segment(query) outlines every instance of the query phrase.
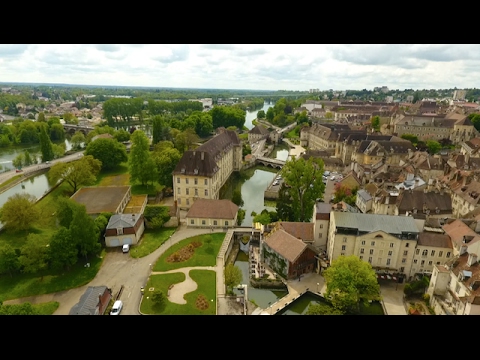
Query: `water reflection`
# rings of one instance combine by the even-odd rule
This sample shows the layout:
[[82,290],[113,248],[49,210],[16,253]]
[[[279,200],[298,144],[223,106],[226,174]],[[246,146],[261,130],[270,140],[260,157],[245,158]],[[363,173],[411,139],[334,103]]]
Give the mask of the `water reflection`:
[[253,127],[252,121],[256,119],[258,111],[262,110],[266,113],[269,108],[274,106],[274,104],[272,103],[264,103],[264,106],[260,109],[259,109],[252,111],[246,111],[245,122],[244,126],[251,130]]
[[[287,291],[273,291],[265,289],[258,289],[248,285],[248,299],[261,308],[267,308],[268,306],[287,294]],[[242,271],[242,277],[243,275],[242,283],[249,285],[249,270],[250,272],[249,266],[248,255],[241,251],[237,254],[237,258],[234,265],[239,267]],[[235,294],[240,294],[240,291],[234,289]]]
[[20,183],[5,191],[0,194],[0,207],[3,206],[10,196],[12,196],[17,193],[26,193],[30,194],[34,196],[38,199],[55,185],[48,179],[47,173],[43,174],[37,175],[29,178]]

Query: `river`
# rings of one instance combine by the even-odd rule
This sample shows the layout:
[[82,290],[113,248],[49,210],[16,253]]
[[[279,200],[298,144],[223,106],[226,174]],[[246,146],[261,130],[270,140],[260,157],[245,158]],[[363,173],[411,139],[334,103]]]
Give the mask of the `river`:
[[244,125],[250,130],[254,127],[252,123],[252,121],[256,119],[258,111],[262,110],[266,113],[269,108],[274,106],[274,103],[267,103],[265,102],[262,108],[252,111],[246,111],[245,123]]
[[[40,157],[40,144],[35,145],[29,145],[10,147],[4,148],[0,148],[0,164],[2,167],[0,171],[8,171],[14,169],[12,162],[19,154],[23,154],[27,149],[31,155],[35,154],[39,162],[41,162]],[[65,141],[66,151],[71,150],[72,146],[71,142],[67,138]]]

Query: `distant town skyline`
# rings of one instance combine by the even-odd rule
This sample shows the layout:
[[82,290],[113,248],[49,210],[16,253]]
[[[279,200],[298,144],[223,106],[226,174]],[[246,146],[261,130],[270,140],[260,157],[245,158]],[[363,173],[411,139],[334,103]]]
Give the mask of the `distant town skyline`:
[[476,88],[480,75],[480,45],[473,44],[272,44],[128,44],[0,44],[0,81],[4,83],[40,83],[94,86],[110,86],[207,89],[282,90],[306,91],[310,89],[327,90],[372,90],[377,87],[387,86],[390,90],[421,89],[461,89]]

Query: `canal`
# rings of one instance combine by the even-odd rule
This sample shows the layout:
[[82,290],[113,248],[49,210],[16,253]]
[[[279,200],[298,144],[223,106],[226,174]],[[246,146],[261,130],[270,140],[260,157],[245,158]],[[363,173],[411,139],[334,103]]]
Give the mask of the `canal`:
[[[281,290],[275,291],[264,289],[257,289],[249,285],[247,291],[249,300],[253,303],[261,308],[267,308],[271,304],[275,302],[287,294],[287,290]],[[245,284],[250,285],[249,275],[250,273],[248,255],[241,251],[239,251],[234,265],[239,267],[241,269],[243,278],[241,283]],[[235,294],[240,294],[240,291],[234,289]]]

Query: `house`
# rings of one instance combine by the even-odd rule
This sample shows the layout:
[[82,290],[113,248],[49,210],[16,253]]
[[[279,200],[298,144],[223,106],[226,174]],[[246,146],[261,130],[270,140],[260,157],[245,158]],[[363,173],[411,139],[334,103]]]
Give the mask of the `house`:
[[445,264],[435,265],[432,274],[427,292],[430,297],[430,304],[437,315],[480,315],[480,266],[476,252],[472,252],[467,251]]
[[472,245],[476,243],[480,240],[480,236],[470,227],[466,223],[460,219],[447,220],[443,227],[445,234],[449,235],[452,241],[453,248],[452,250],[452,254],[448,253],[446,258],[450,258],[453,253],[453,256],[458,256],[466,252],[469,245]]
[[449,139],[454,129],[455,123],[459,120],[445,118],[445,115],[436,114],[435,116],[404,115],[400,115],[395,121],[394,126],[394,133],[400,137],[405,134],[409,134],[417,136],[418,140],[426,141],[427,140],[434,140]]
[[362,189],[361,189],[357,191],[356,201],[356,205],[360,210],[362,213],[366,213],[370,211],[372,206],[373,198],[368,192]]
[[126,244],[134,245],[138,243],[144,232],[145,227],[145,223],[143,214],[134,213],[130,214],[115,214],[111,216],[105,230],[105,245],[108,247],[117,247]]
[[430,192],[410,190],[402,190],[395,205],[395,211],[394,215],[407,215],[411,214],[422,213],[431,217],[442,218],[449,217],[453,214],[452,201],[450,195],[443,192]]
[[212,228],[231,228],[237,226],[237,216],[239,207],[231,201],[227,199],[218,200],[216,199],[206,199],[200,198],[194,201],[187,213],[185,219],[187,227]]
[[314,239],[313,244],[314,248],[320,251],[326,251],[328,235],[328,231],[330,218],[331,206],[329,203],[321,202],[317,201],[314,205],[314,215],[312,220],[314,223],[313,231],[314,233]]
[[261,256],[264,263],[281,276],[286,279],[294,279],[302,274],[314,272],[317,261],[316,258],[317,252],[309,245],[279,227],[274,227],[274,229],[263,237],[261,241]]
[[449,260],[453,249],[452,241],[449,235],[444,233],[440,233],[436,231],[424,231],[419,234],[416,246],[409,278],[413,278],[417,274],[423,274],[431,275],[433,271],[434,265],[443,265]]
[[80,298],[79,302],[70,309],[69,315],[103,315],[112,297],[112,293],[110,289],[105,286],[90,286]]
[[394,140],[393,141],[377,140],[362,140],[352,155],[351,161],[354,161],[360,164],[374,164],[380,161],[393,165],[399,165],[401,161],[403,161],[407,159],[411,151],[415,150],[413,144],[409,141],[402,140],[398,141]]
[[411,217],[405,217],[332,211],[330,218],[329,234],[327,248],[327,254],[329,261],[333,261],[340,256],[356,255],[362,260],[370,263],[377,273],[387,273],[402,277],[406,277],[410,272],[414,253],[420,231],[415,219]]
[[263,139],[268,139],[269,135],[270,135],[270,131],[262,125],[258,124],[257,123],[248,133],[248,142],[251,144]]
[[81,204],[85,205],[87,214],[92,216],[96,216],[104,212],[119,214],[123,213],[123,212],[131,198],[131,186],[102,186],[98,187],[83,187],[75,192],[71,197],[71,199]]
[[174,200],[177,201],[178,208],[182,210],[188,210],[196,199],[202,198],[207,199],[218,199],[220,190],[233,172],[241,170],[242,164],[242,148],[241,143],[236,132],[234,131],[221,128],[218,134],[211,139],[194,150],[186,150],[173,172],[173,176]]

